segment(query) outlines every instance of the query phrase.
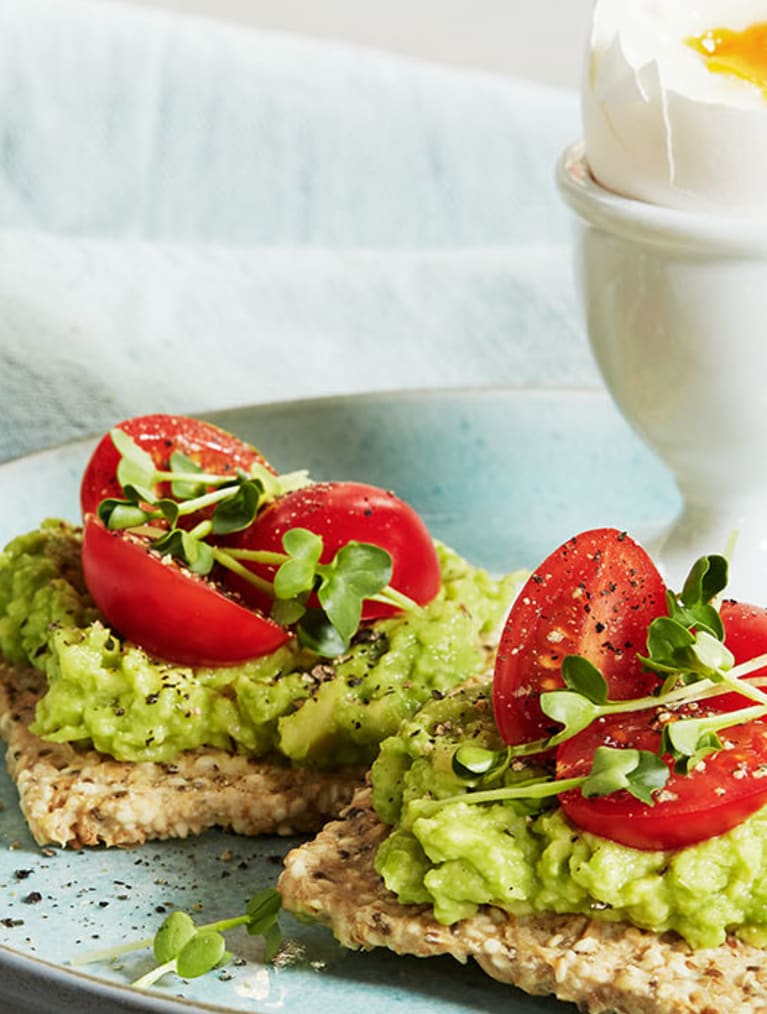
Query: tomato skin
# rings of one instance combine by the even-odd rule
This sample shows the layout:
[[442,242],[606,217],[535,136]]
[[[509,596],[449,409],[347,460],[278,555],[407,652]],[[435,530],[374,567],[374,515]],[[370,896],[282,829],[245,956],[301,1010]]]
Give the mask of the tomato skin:
[[666,613],[665,584],[648,554],[624,533],[615,529],[605,528],[583,532],[564,543],[537,568],[513,603],[500,642],[494,671],[493,700],[496,723],[505,743],[517,744],[543,738],[557,731],[559,727],[544,716],[539,703],[539,694],[562,687],[561,664],[567,654],[583,655],[603,672],[612,699],[628,699],[649,694],[659,681],[655,674],[644,671],[635,654],[646,650],[647,628],[653,619]]
[[[237,468],[248,469],[255,461],[271,469],[258,450],[212,424],[187,417],[164,414],[152,414],[131,418],[118,423],[117,427],[132,437],[139,446],[150,454],[158,468],[167,469],[171,453],[180,451],[192,458],[203,470],[222,474],[233,473]],[[92,455],[81,480],[80,498],[82,515],[95,513],[100,502],[106,498],[123,498],[123,493],[116,475],[120,455],[108,432],[101,440]]]
[[[434,598],[441,586],[441,570],[433,541],[425,524],[413,508],[390,492],[367,484],[352,482],[329,482],[315,484],[286,494],[269,504],[250,527],[227,541],[229,545],[240,549],[283,552],[282,539],[287,530],[298,527],[307,529],[323,537],[322,563],[329,562],[343,545],[352,540],[374,544],[388,551],[394,561],[390,585],[423,606]],[[271,603],[264,595],[237,575],[227,574],[227,584],[238,592],[243,600],[267,611]],[[398,611],[392,606],[367,600],[363,604],[362,619],[368,620],[394,614]],[[268,580],[273,580],[276,568],[250,564],[252,570]]]
[[[767,802],[767,722],[766,718],[726,729],[719,735],[728,747],[704,758],[701,767],[686,775],[671,775],[664,789],[657,795],[654,805],[648,806],[624,791],[587,800],[578,789],[560,795],[560,803],[567,816],[579,828],[640,850],[679,849],[723,833],[738,825]],[[603,718],[559,747],[557,754],[557,777],[566,778],[587,774],[596,748],[601,745],[631,747],[658,752],[661,735],[653,710]],[[747,702],[739,694],[727,694],[694,712],[697,717],[742,706]]]
[[143,647],[148,653],[174,663],[198,666],[223,666],[232,665],[274,651],[288,640],[289,632],[264,616],[244,607],[203,580],[187,573],[173,563],[165,563],[147,549],[147,541],[121,532],[110,532],[95,515],[86,515],[83,529],[82,561],[86,584],[97,606],[119,634]]
[[[731,600],[724,600],[719,610],[725,632],[725,644],[734,653],[736,665],[767,653],[767,608]],[[748,678],[767,675],[767,665],[751,674]]]

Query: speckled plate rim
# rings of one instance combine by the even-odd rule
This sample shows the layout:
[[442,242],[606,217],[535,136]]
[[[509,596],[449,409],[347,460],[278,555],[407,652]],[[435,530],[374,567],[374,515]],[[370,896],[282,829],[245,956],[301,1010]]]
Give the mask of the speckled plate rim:
[[[142,992],[133,988],[129,984],[122,985],[82,971],[74,966],[68,968],[37,957],[30,957],[0,943],[1,967],[4,974],[39,978],[43,975],[48,987],[59,987],[64,990],[70,990],[75,985],[93,992],[94,997],[119,1004],[126,1011],[150,1012],[160,1014],[187,1014],[191,1011],[204,1011],[213,1014],[231,1014],[233,1008],[216,1005],[176,996],[167,998],[155,990]],[[252,1014],[260,1014],[254,1006]]]
[[[600,402],[609,402],[609,396],[604,388],[598,385],[549,386],[541,385],[490,385],[486,386],[465,386],[429,388],[403,388],[332,394],[292,399],[283,399],[209,409],[183,412],[158,408],[154,411],[175,415],[184,415],[208,421],[225,429],[228,422],[243,414],[258,413],[268,414],[277,410],[303,411],[314,408],[375,405],[385,402],[397,403],[438,401],[448,398],[518,397],[523,398],[579,398],[594,399]],[[104,430],[94,427],[80,436],[51,444],[45,447],[13,456],[0,462],[0,479],[5,468],[27,461],[32,462],[63,450],[96,442],[103,434]]]

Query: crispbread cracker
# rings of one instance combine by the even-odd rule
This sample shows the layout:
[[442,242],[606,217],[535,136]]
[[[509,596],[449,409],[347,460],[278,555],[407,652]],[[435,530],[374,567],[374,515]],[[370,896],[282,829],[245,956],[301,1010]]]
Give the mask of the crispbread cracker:
[[424,957],[448,954],[463,962],[472,957],[490,976],[536,995],[553,994],[593,1014],[616,1011],[625,1014],[754,1014],[767,1011],[767,952],[730,938],[722,947],[695,951],[674,934],[659,935],[624,924],[593,920],[583,916],[550,915],[514,917],[492,907],[485,907],[475,916],[448,927],[437,922],[429,905],[401,905],[374,870],[375,851],[390,831],[373,811],[369,788],[360,789],[340,820],[328,824],[314,840],[288,853],[279,886],[285,908],[329,926],[340,943],[352,948],[386,947],[397,953]]
[[254,759],[209,748],[185,752],[174,763],[120,762],[94,750],[43,741],[29,731],[36,703],[45,687],[44,677],[38,671],[11,667],[0,662],[0,732],[7,743],[7,767],[18,788],[21,809],[37,844],[84,845],[138,845],[149,839],[185,837],[217,826],[247,835],[284,834],[317,830],[327,818],[336,816],[363,780],[361,768],[346,768],[328,772],[297,769],[266,759]]

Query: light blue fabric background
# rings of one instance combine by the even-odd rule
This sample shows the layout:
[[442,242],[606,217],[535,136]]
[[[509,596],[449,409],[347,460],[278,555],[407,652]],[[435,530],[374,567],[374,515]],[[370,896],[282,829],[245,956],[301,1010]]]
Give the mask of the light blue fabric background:
[[553,163],[580,131],[576,96],[524,82],[421,65],[383,54],[85,0],[0,0],[0,460],[105,427],[127,415],[153,410],[194,411],[323,394],[424,387],[503,384],[587,386],[600,384],[580,321],[571,279],[569,215],[555,194]]

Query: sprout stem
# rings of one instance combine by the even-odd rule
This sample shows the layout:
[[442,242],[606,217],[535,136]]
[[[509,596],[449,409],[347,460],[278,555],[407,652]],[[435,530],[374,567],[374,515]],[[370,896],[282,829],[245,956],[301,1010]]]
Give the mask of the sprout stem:
[[390,585],[387,585],[377,594],[369,596],[368,600],[391,605],[406,612],[411,612],[416,611],[421,608],[415,601],[397,590]]
[[278,566],[290,559],[286,554],[275,552],[256,550],[252,550],[229,548],[226,552],[234,559],[270,565]]
[[147,973],[136,980],[131,984],[134,988],[143,989],[151,987],[157,981],[166,974],[176,970],[176,958],[153,968]]
[[274,587],[272,583],[262,578],[243,565],[227,550],[223,550],[215,546],[211,546],[213,557],[217,562],[271,598],[274,598]]
[[73,966],[77,966],[111,960],[128,953],[152,947],[154,937],[150,937],[138,941],[125,943],[111,948],[106,948],[87,952],[71,959],[69,963]]
[[537,799],[560,794],[580,787],[586,780],[586,775],[572,778],[555,780],[528,782],[496,789],[465,793],[437,800],[424,801],[421,805],[438,807],[459,802],[479,803],[498,802],[513,799]]

